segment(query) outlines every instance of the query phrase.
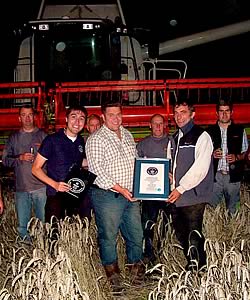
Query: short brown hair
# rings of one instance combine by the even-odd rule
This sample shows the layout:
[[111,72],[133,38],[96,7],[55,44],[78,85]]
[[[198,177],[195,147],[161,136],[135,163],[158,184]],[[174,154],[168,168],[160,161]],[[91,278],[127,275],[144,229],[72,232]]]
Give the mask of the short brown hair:
[[195,112],[195,108],[191,100],[191,99],[188,98],[186,99],[181,98],[177,100],[174,104],[174,108],[178,107],[182,105],[183,106],[188,106],[188,108],[191,113]]
[[220,106],[229,106],[230,111],[232,112],[233,108],[233,104],[230,100],[226,99],[220,99],[216,105],[216,110],[218,113]]
[[88,113],[87,112],[86,108],[83,106],[77,105],[73,105],[69,107],[68,107],[66,111],[66,117],[68,117],[71,112],[74,111],[79,111],[83,112],[86,118],[87,118]]
[[107,108],[110,107],[119,107],[122,111],[122,106],[121,102],[117,101],[106,101],[108,102],[104,102],[101,107],[102,114],[103,113],[105,113]]
[[22,106],[19,108],[19,116],[21,114],[21,110],[24,109],[31,109],[33,114],[36,114],[36,111],[33,106],[29,104],[26,104]]

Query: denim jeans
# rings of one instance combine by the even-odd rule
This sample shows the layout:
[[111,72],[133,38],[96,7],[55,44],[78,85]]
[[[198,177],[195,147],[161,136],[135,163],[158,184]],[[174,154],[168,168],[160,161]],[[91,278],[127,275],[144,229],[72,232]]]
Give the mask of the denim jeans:
[[217,171],[216,176],[216,182],[214,182],[213,193],[213,197],[211,203],[212,206],[215,207],[222,201],[224,196],[226,207],[226,209],[231,213],[229,214],[233,214],[236,212],[237,206],[240,200],[240,187],[241,183],[239,182],[231,183],[229,173],[228,175],[224,175]]
[[45,220],[45,206],[47,197],[46,196],[46,189],[45,187],[34,191],[26,192],[16,192],[15,198],[16,202],[16,208],[18,220],[18,232],[21,238],[28,237],[27,226],[31,218],[32,214],[32,209],[33,207],[35,217],[42,221],[43,223]]
[[129,264],[138,263],[142,258],[142,249],[143,233],[142,228],[139,202],[130,202],[120,194],[117,194],[111,191],[95,188],[91,188],[90,193],[92,203],[95,214],[95,218],[98,231],[98,238],[101,261],[103,265],[110,265],[118,261],[117,252],[117,240],[119,229],[126,243],[126,248],[127,260]]
[[177,207],[174,204],[170,205],[171,212],[173,224],[177,238],[184,249],[184,253],[187,259],[188,263],[187,267],[191,267],[193,265],[192,260],[196,260],[198,263],[198,269],[207,264],[206,263],[206,254],[204,250],[204,245],[205,239],[202,233],[203,218],[205,207],[205,202],[200,204],[192,205],[191,206]]

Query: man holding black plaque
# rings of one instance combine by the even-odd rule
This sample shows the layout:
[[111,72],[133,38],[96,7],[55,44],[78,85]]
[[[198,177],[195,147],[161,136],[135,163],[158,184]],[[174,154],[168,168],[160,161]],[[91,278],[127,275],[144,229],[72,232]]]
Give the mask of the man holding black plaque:
[[[91,179],[84,173],[89,172],[80,168],[87,166],[85,150],[84,140],[80,133],[83,129],[87,118],[87,112],[84,106],[72,106],[66,110],[66,128],[47,136],[43,141],[40,147],[32,168],[32,173],[43,182],[47,184],[47,202],[45,208],[45,221],[50,222],[52,215],[59,219],[63,219],[67,216],[72,216],[81,213],[80,217],[88,217],[90,220],[91,208],[88,198],[84,194]],[[46,162],[47,168],[47,175],[42,168]],[[84,209],[80,208],[84,205]]]
[[173,151],[173,189],[168,198],[168,202],[173,203],[171,206],[171,213],[176,236],[184,249],[184,253],[188,262],[187,269],[192,270],[201,268],[206,265],[206,254],[204,250],[204,243],[205,239],[202,233],[202,227],[205,205],[211,201],[213,186],[213,174],[212,161],[213,145],[210,136],[200,127],[194,124],[193,120],[195,113],[193,105],[187,100],[179,100],[174,107],[174,115],[175,121],[179,129],[173,135],[176,147]]
[[[146,137],[137,144],[137,148],[139,157],[150,158],[171,158],[171,146],[170,137],[166,133],[166,122],[163,116],[159,114],[155,114],[151,117],[149,126],[151,130],[152,134]],[[162,230],[163,228],[162,236],[165,236],[166,225],[169,212],[168,205],[164,201],[150,200],[142,201],[142,223],[144,234],[144,259],[143,259],[145,263],[154,262],[156,257],[154,251],[153,245],[154,231],[154,226],[157,221],[158,215],[160,210],[164,211],[163,212],[163,219]],[[160,243],[157,244],[160,246]]]
[[95,181],[95,185],[90,191],[90,195],[95,214],[95,218],[98,230],[98,236],[101,260],[114,293],[120,293],[123,289],[118,263],[117,250],[117,238],[119,230],[124,238],[126,245],[126,251],[131,280],[142,280],[145,272],[145,268],[141,261],[142,257],[142,248],[143,234],[141,222],[140,207],[140,203],[132,198],[133,176],[135,159],[137,154],[136,147],[132,134],[122,126],[122,107],[120,102],[107,102],[102,105],[102,116],[104,123],[102,127],[88,137],[86,145],[86,153],[88,162],[89,170],[98,176]]

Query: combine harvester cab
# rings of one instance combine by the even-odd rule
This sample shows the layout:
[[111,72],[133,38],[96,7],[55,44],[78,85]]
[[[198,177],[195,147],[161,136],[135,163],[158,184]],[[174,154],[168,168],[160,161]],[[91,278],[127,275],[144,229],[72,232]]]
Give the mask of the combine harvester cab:
[[[42,1],[37,19],[28,23],[25,29],[27,36],[21,44],[17,66],[15,72],[15,82],[32,81],[36,82],[45,81],[48,94],[48,108],[49,118],[57,129],[64,126],[65,109],[73,103],[77,102],[87,107],[90,112],[98,110],[99,115],[101,110],[97,108],[107,97],[108,90],[127,106],[128,112],[138,112],[145,106],[142,116],[136,115],[126,118],[125,123],[129,126],[148,124],[150,112],[158,110],[156,104],[165,105],[163,80],[152,83],[147,82],[148,88],[145,80],[155,80],[165,72],[164,78],[184,78],[187,71],[187,64],[181,60],[159,60],[152,58],[146,45],[142,45],[133,35],[133,31],[127,28],[122,9],[119,1],[112,1],[108,3],[93,1],[85,2],[85,5],[76,5],[70,0],[67,5],[65,0],[62,4],[52,1]],[[86,89],[89,85],[92,89],[92,94],[82,94],[82,87]],[[72,93],[62,93],[62,88],[71,88]],[[95,96],[93,90],[96,86]],[[163,111],[166,116],[168,111]],[[119,90],[122,85],[122,91]]]
[[102,1],[90,1],[84,2],[84,5],[75,5],[73,1],[63,1],[63,5],[58,2],[43,0],[36,20],[28,22],[23,30],[26,37],[21,44],[20,49],[17,68],[15,74],[15,81],[46,81],[49,85],[54,86],[55,82],[77,82],[94,81],[117,80],[138,80],[145,79],[145,68],[143,64],[146,55],[137,39],[132,36],[132,32],[127,27],[119,1],[112,1],[105,3]]
[[[231,78],[186,79],[187,65],[183,60],[162,60],[148,51],[149,47],[140,44],[139,40],[134,37],[133,31],[126,27],[126,22],[119,0],[107,3],[95,1],[85,1],[83,5],[76,5],[74,1],[64,2],[43,0],[36,20],[30,21],[25,27],[26,36],[21,44],[18,62],[15,72],[15,88],[29,82],[35,84],[38,88],[40,82],[44,82],[44,96],[38,108],[41,112],[39,124],[52,130],[64,127],[65,123],[65,111],[68,106],[74,103],[86,106],[89,113],[100,113],[100,106],[104,100],[116,98],[124,104],[124,124],[128,127],[135,128],[148,127],[150,116],[155,113],[160,113],[164,115],[170,127],[174,127],[172,106],[180,95],[192,98],[197,110],[196,122],[205,126],[216,121],[215,104],[220,97],[224,95],[232,100],[235,104],[234,113],[235,121],[242,124],[250,124],[248,113],[250,107],[249,90],[250,78]],[[160,55],[250,31],[250,22],[248,21],[188,36],[159,44],[159,51]],[[5,120],[11,120],[8,125],[10,131],[18,126],[13,120],[18,120],[18,116],[7,119],[6,111],[2,111]],[[17,111],[15,102],[11,112]],[[22,88],[22,94],[26,91]]]

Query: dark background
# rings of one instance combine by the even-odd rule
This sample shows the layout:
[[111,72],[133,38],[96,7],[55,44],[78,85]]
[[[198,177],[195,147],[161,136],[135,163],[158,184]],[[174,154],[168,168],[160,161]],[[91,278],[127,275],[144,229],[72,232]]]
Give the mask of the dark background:
[[[169,1],[163,0],[146,1],[136,0],[121,0],[125,18],[128,26],[140,35],[142,40],[145,39],[142,28],[152,31],[151,40],[153,36],[157,41],[161,42],[183,36],[239,22],[250,19],[249,0],[188,0],[184,1],[176,0]],[[216,41],[167,54],[160,58],[169,59],[178,59],[186,61],[188,65],[187,78],[208,77],[227,77],[250,76],[250,33],[245,33],[237,36]],[[18,29],[21,25],[29,20],[36,18],[40,4],[40,0],[13,0],[3,3],[0,12],[1,56],[1,64],[0,81],[11,81],[13,76],[11,69],[15,64],[15,58],[18,52],[19,41],[19,33]],[[90,3],[92,1],[80,1],[70,0],[77,5]],[[52,1],[61,3],[65,0],[54,0]],[[176,20],[177,24],[174,27],[172,20]]]

